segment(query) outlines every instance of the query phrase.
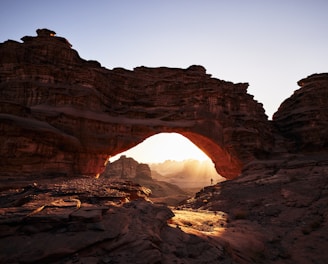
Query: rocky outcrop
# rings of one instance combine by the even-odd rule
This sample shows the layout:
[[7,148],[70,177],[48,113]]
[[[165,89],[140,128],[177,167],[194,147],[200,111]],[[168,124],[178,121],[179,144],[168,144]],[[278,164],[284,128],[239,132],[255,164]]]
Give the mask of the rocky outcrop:
[[147,179],[152,180],[150,168],[148,164],[139,163],[135,160],[132,158],[127,157],[123,154],[119,159],[113,162],[108,162],[104,171],[100,176],[102,177],[109,178],[130,179],[130,180],[139,179]]
[[101,175],[100,174],[101,177],[110,178],[131,179],[137,178],[136,177],[137,168],[139,164],[135,159],[127,157],[123,154],[119,159],[113,162],[108,162],[105,169]]
[[314,74],[297,82],[302,87],[295,91],[293,95],[282,103],[277,112],[274,114],[273,119],[275,126],[280,130],[278,131],[292,142],[289,149],[292,152],[318,152],[328,149],[328,76],[327,72],[322,74]]
[[[240,177],[231,181],[222,182],[216,185],[207,187],[186,202],[180,209],[207,210],[215,211],[219,210],[227,213],[229,220],[228,228],[221,238],[227,239],[232,248],[231,252],[237,263],[325,263],[328,258],[325,248],[328,242],[328,211],[327,207],[328,197],[328,182],[327,178],[328,168],[328,152],[319,154],[313,153],[293,155],[287,159],[279,159],[262,162],[254,162],[248,165]],[[247,250],[241,240],[252,241],[253,245],[252,250]],[[252,255],[256,252],[259,259],[252,261]]]
[[138,165],[136,172],[136,178],[139,179],[151,180],[152,179],[151,175],[151,171],[150,168],[148,164],[144,164],[142,163]]
[[54,31],[38,30],[38,37],[22,37],[23,43],[9,40],[0,45],[0,132],[1,175],[6,177],[23,176],[86,175],[95,176],[103,171],[105,162],[109,156],[117,154],[134,146],[150,136],[160,132],[177,132],[187,137],[205,152],[215,162],[217,171],[224,177],[233,178],[240,174],[243,166],[251,160],[265,157],[273,148],[273,138],[270,125],[262,107],[247,91],[248,84],[244,83],[235,84],[212,78],[202,66],[192,66],[186,69],[138,67],[131,71],[120,68],[109,70],[102,67],[98,62],[82,60],[66,39],[54,36]]

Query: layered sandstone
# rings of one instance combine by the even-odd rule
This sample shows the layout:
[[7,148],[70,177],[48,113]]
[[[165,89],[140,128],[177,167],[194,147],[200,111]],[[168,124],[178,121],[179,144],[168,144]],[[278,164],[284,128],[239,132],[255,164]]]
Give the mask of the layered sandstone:
[[131,71],[119,68],[109,70],[102,67],[98,62],[82,60],[65,38],[55,36],[55,32],[43,29],[37,31],[38,37],[22,37],[23,43],[9,40],[0,45],[0,135],[1,171],[4,176],[29,176],[88,175],[95,176],[102,172],[108,157],[128,149],[152,135],[162,132],[177,132],[187,137],[205,152],[215,163],[217,171],[226,178],[233,178],[239,175],[243,167],[251,161],[265,159],[274,154],[304,151],[315,151],[327,148],[327,74],[319,74],[313,75],[299,82],[302,87],[281,105],[272,122],[268,121],[262,106],[247,93],[247,84],[235,84],[213,78],[200,66],[192,66],[187,69],[138,67]]
[[22,37],[23,43],[9,40],[0,45],[0,105],[1,169],[2,175],[10,176],[25,175],[45,176],[62,175],[89,175],[94,176],[102,172],[107,158],[134,146],[150,136],[160,132],[177,132],[185,136],[206,152],[216,165],[218,172],[228,178],[236,177],[247,162],[267,155],[273,149],[273,138],[270,125],[264,112],[262,105],[255,101],[251,95],[247,94],[247,83],[234,84],[213,78],[200,66],[192,66],[186,69],[137,67],[132,71],[119,68],[109,70],[102,67],[97,62],[82,60],[66,39],[54,36],[54,31],[38,30],[38,37]]

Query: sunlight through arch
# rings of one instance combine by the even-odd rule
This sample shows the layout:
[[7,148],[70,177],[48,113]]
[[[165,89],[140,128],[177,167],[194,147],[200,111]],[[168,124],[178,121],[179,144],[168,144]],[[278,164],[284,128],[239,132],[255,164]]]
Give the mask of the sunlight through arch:
[[197,160],[201,161],[210,160],[208,156],[188,139],[180,134],[176,133],[160,133],[155,135],[148,138],[141,143],[134,147],[126,151],[114,156],[109,159],[110,163],[120,158],[121,155],[125,155],[133,158],[139,162],[146,163],[159,163],[163,162],[167,160],[172,160],[181,161],[190,159]]
[[226,179],[216,172],[216,170],[213,162],[206,154],[189,139],[183,135],[178,133],[159,133],[148,138],[134,147],[128,150],[118,154],[110,158],[108,162],[112,163],[122,158],[131,158],[140,163],[145,163],[149,165],[154,175],[152,174],[153,179],[167,181],[176,185],[182,188],[195,188],[197,189],[220,182]]

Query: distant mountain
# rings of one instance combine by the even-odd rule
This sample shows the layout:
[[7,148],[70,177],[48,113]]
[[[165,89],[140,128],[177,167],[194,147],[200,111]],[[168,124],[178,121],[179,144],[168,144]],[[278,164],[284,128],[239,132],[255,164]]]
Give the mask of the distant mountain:
[[220,182],[225,180],[225,178],[219,175],[215,169],[213,163],[209,160],[203,161],[188,159],[189,160],[179,161],[168,160],[162,163],[155,163],[149,164],[151,171],[152,178],[155,179],[165,181],[177,185],[181,188],[194,188],[198,187],[201,188],[215,183]]

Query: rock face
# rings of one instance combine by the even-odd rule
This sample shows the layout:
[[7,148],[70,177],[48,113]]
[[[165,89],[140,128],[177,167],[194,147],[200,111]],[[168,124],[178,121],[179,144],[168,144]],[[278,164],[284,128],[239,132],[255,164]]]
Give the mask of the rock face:
[[104,171],[101,175],[101,177],[109,178],[130,179],[130,180],[137,179],[147,179],[152,180],[150,166],[149,168],[148,164],[139,163],[135,160],[133,158],[129,158],[124,155],[122,155],[119,159],[111,163],[107,163],[106,167]]
[[282,135],[291,140],[293,143],[290,148],[290,152],[315,152],[328,149],[328,73],[322,74],[314,74],[297,82],[301,87],[300,89],[295,91],[293,95],[282,103],[280,107],[273,117],[274,124],[277,126]]
[[[319,156],[317,153],[307,154],[294,154],[285,159],[281,158],[264,162],[253,162],[246,167],[240,177],[211,186],[205,188],[196,194],[194,198],[188,200],[180,209],[223,211],[229,216],[229,226],[221,238],[226,238],[231,247],[233,257],[237,263],[300,263],[304,264],[313,263],[327,263],[328,256],[326,248],[328,244],[328,210],[327,206],[328,200],[328,153],[322,151]],[[252,241],[248,245],[252,244],[252,250],[248,249],[242,241]]]
[[136,177],[142,179],[152,179],[151,175],[151,171],[149,165],[147,164],[139,164],[137,168]]
[[107,163],[105,169],[101,175],[101,177],[112,178],[117,178],[126,179],[128,178],[133,179],[136,177],[136,173],[137,167],[139,164],[137,161],[132,158],[129,158],[124,155],[122,155],[119,159],[111,163]]
[[0,165],[1,174],[6,177],[21,176],[87,175],[94,176],[102,172],[107,158],[130,148],[141,142],[148,137],[161,132],[177,132],[187,137],[206,153],[216,165],[217,171],[226,178],[233,178],[240,174],[243,166],[249,161],[265,157],[274,148],[274,138],[268,121],[261,104],[255,101],[251,95],[247,94],[247,83],[234,84],[213,78],[200,66],[192,66],[186,69],[138,67],[131,71],[120,68],[109,70],[102,67],[98,62],[82,60],[66,39],[54,36],[55,32],[45,29],[37,31],[38,37],[22,37],[23,43],[9,40],[0,45],[0,154],[2,158]]

